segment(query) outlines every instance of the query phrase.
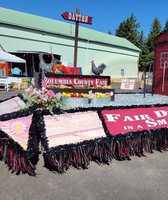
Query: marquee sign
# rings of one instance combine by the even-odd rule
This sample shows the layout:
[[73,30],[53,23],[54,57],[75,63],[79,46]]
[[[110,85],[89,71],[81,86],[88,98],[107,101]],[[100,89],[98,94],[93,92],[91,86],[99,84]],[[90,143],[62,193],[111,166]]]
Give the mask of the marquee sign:
[[159,107],[141,108],[131,108],[111,110],[102,110],[101,113],[103,116],[104,121],[105,119],[105,123],[110,134],[114,136],[114,135],[123,134],[130,132],[134,132],[138,131],[155,129],[166,128],[168,127],[168,107],[164,106],[163,107]]

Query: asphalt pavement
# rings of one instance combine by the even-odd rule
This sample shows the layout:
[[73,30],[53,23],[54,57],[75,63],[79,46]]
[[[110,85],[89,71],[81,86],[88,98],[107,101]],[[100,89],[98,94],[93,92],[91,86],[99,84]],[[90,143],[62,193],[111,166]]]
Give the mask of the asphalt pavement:
[[[44,167],[43,166],[43,159],[41,155],[37,167],[37,177],[32,177],[26,174],[24,175],[16,175],[11,173],[3,162],[0,162],[0,199],[7,200],[84,200],[167,200],[168,170],[168,151],[162,152],[154,151],[154,154],[146,153],[144,157],[132,157],[130,161],[118,161],[114,159],[110,165],[99,165],[93,162],[90,165],[87,170],[79,170],[72,168],[68,170],[65,174],[60,175],[53,173]],[[1,100],[8,98],[24,91],[13,90],[8,92],[1,90],[0,95]]]
[[[142,88],[141,87],[139,83],[139,85],[135,85],[137,86],[132,90],[125,89],[121,89],[121,83],[119,82],[115,82],[111,84],[112,88],[114,89],[116,94],[119,93],[151,93],[152,91],[152,86],[150,85],[146,85],[145,90]],[[15,96],[20,93],[24,93],[25,91],[25,89],[21,89],[21,90],[10,88],[11,89],[7,92],[3,87],[0,87],[0,101],[10,98],[13,96]]]

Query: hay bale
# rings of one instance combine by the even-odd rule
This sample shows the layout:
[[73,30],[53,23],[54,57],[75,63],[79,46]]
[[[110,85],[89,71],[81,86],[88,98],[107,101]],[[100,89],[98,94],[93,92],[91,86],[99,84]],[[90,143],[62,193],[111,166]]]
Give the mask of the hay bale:
[[29,83],[26,82],[22,83],[21,88],[22,89],[27,89],[28,88],[28,84]]

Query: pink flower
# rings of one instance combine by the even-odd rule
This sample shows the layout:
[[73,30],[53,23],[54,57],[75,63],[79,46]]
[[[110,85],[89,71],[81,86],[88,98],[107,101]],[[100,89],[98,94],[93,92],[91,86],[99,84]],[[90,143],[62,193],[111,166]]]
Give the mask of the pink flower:
[[14,122],[11,124],[11,132],[15,133],[13,134],[18,134],[18,135],[22,134],[26,131],[27,127],[25,123],[23,121],[19,120]]
[[55,94],[52,90],[48,90],[47,92],[47,96],[51,98],[55,98]]

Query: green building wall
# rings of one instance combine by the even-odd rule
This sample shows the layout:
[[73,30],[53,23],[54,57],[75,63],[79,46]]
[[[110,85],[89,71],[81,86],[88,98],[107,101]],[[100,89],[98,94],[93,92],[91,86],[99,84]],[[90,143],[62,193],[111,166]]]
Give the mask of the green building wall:
[[[51,48],[54,54],[61,55],[61,60],[64,62],[73,64],[74,58],[74,44],[75,26],[71,24],[66,23],[31,15],[10,10],[6,9],[0,8],[0,44],[4,47],[6,51],[15,53],[20,52],[28,51],[33,52],[51,52]],[[78,49],[77,66],[81,67],[83,74],[91,74],[91,61],[94,60],[97,66],[103,62],[107,67],[102,75],[108,75],[114,78],[138,78],[138,62],[140,50],[131,43],[125,39],[114,36],[104,33],[99,32],[86,28],[80,26],[79,31],[78,45]],[[13,18],[9,17],[12,13]],[[34,23],[38,21],[37,25]],[[22,16],[22,20],[20,19]]]

